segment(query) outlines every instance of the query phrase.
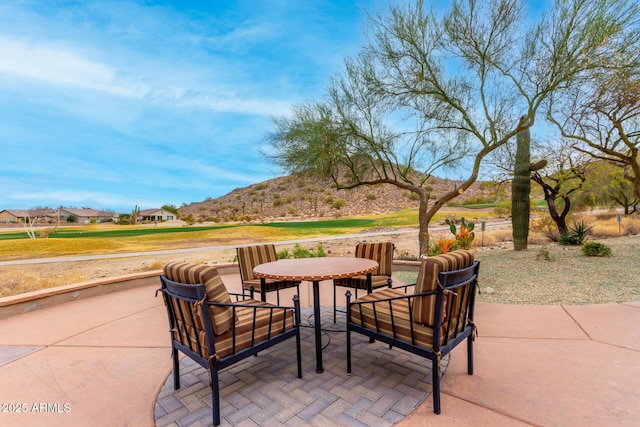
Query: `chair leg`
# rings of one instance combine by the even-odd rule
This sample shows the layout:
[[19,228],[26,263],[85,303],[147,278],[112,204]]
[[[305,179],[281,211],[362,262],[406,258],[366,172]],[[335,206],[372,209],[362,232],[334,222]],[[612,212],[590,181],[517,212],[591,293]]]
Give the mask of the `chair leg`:
[[300,327],[300,305],[299,300],[300,300],[299,296],[294,296],[293,301],[295,309],[294,315],[295,317],[295,324],[297,328],[296,339],[297,363],[298,374],[298,378],[302,378],[301,359],[301,350]]
[[333,323],[335,324],[337,321],[337,315],[336,317],[337,307],[336,289],[336,285],[334,282],[333,287]]
[[345,295],[346,299],[346,312],[347,310],[346,317],[347,315],[346,322],[346,338],[347,360],[347,374],[351,376],[351,333],[349,323],[351,319],[350,312],[350,306],[349,308],[350,303],[351,295],[350,291],[347,291]]
[[220,412],[220,398],[218,376],[217,370],[209,364],[209,368],[210,380],[210,384],[212,391],[212,405],[213,421],[213,425],[216,426],[220,425],[220,421],[221,417]]
[[434,361],[432,359],[432,377],[433,399],[434,413],[439,414],[441,413],[440,390],[440,377],[439,373],[440,369],[440,358],[436,356]]
[[468,373],[469,375],[473,375],[473,336],[469,336],[467,339],[467,355],[468,369]]
[[347,325],[346,339],[347,359],[347,375],[351,375],[352,370],[351,357],[351,334],[348,326]]
[[297,360],[297,368],[298,378],[302,378],[301,357],[301,345],[300,332],[298,327],[298,332],[296,336],[296,340]]
[[265,278],[261,278],[261,287],[260,285],[261,300],[262,302],[266,302],[266,280]]
[[172,348],[173,369],[174,381],[174,390],[178,390],[180,387],[180,382],[179,361],[179,356],[178,351],[176,348]]

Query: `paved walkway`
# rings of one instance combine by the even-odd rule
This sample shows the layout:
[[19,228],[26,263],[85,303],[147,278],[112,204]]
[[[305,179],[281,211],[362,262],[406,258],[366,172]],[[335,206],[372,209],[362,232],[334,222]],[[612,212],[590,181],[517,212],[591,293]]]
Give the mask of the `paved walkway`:
[[[345,314],[340,315],[334,325],[332,307],[323,307],[321,312],[323,332],[323,364],[325,371],[321,374],[315,373],[315,336],[311,326],[313,308],[302,308],[301,344],[303,359],[303,378],[298,380],[295,346],[285,342],[260,354],[258,358],[248,358],[221,374],[221,413],[226,425],[288,425],[295,426],[332,425],[361,426],[366,425],[380,427],[391,426],[403,419],[419,406],[431,393],[431,363],[423,358],[391,349],[381,342],[370,344],[368,338],[357,334],[352,335],[353,355],[353,375],[347,375],[345,357],[346,334],[344,330]],[[168,378],[160,393],[156,408],[156,426],[161,427],[178,424],[182,426],[212,424],[211,395],[207,371],[188,358],[184,358],[181,365],[181,389],[174,392],[172,375]],[[441,363],[441,372],[446,368],[448,357]]]
[[[263,410],[236,420],[235,412],[227,413],[223,425],[308,425],[378,425],[381,420],[401,426],[444,425],[636,426],[640,417],[640,302],[633,303],[583,306],[516,306],[477,303],[476,317],[479,333],[475,347],[475,375],[467,376],[465,346],[460,346],[452,354],[442,381],[442,415],[434,415],[427,385],[415,385],[422,394],[395,406],[376,402],[388,395],[371,393],[367,402],[354,397],[367,391],[351,387],[353,395],[345,394],[344,402],[332,405],[318,402],[329,397],[324,391],[333,389],[314,373],[312,352],[303,352],[304,382],[298,388],[306,393],[302,415],[290,405],[283,409],[296,413],[287,418],[280,409],[265,418]],[[165,407],[169,391],[161,391],[171,371],[166,314],[160,297],[154,298],[155,285],[70,302],[0,320],[0,426],[151,426],[179,408]],[[385,363],[390,376],[381,382],[394,387],[414,377],[402,369],[404,355],[400,359]],[[183,374],[193,374],[190,391],[183,393],[197,396],[209,387],[198,385],[198,376],[187,368]],[[341,343],[332,342],[325,351],[342,354]],[[262,403],[250,393],[242,391],[239,395],[257,405]],[[206,407],[199,415],[186,421],[197,424]],[[405,411],[410,405],[419,405],[414,411]],[[328,303],[332,300],[328,293],[322,299]],[[362,388],[367,388],[367,380],[361,379]],[[348,388],[353,384],[343,382],[341,387]],[[413,392],[404,386],[403,395]],[[230,396],[234,392],[226,389],[223,394]],[[176,425],[185,425],[176,416]],[[273,371],[271,379],[277,379],[277,371]],[[358,373],[363,379],[371,374]],[[378,416],[370,420],[368,413]]]

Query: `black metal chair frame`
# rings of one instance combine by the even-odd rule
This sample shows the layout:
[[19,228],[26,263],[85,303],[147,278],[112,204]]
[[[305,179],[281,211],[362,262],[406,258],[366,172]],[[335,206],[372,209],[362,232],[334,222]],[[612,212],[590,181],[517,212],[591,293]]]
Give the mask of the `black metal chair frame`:
[[[454,349],[460,343],[467,339],[467,370],[469,375],[473,375],[473,343],[476,333],[476,328],[473,322],[474,314],[475,294],[479,269],[479,261],[475,261],[471,266],[463,269],[439,273],[439,285],[438,290],[416,294],[411,294],[390,298],[386,298],[373,301],[350,301],[351,293],[347,290],[347,372],[351,375],[351,332],[357,332],[369,337],[371,341],[378,340],[428,359],[432,361],[432,378],[434,413],[440,414],[441,410],[440,395],[440,360]],[[381,333],[376,317],[376,331],[351,321],[351,307],[361,310],[361,304],[378,304],[388,302],[393,324],[393,312],[391,302],[395,300],[405,300],[409,308],[410,324],[413,325],[412,312],[411,308],[416,298],[435,294],[436,300],[435,305],[432,349],[416,345],[413,329],[411,329],[411,343],[386,334]],[[443,323],[445,306],[444,302],[446,293],[456,294],[460,300],[467,303],[454,311],[453,303],[446,307],[448,316],[445,325],[444,334],[441,334]],[[459,329],[461,318],[465,323],[463,330],[450,339],[450,331]],[[457,319],[456,325],[452,324],[453,317]],[[407,285],[395,288],[406,288],[413,285]],[[373,307],[375,317],[375,305]]]
[[[179,351],[192,359],[204,368],[208,370],[212,395],[213,425],[220,425],[220,401],[218,372],[250,356],[256,356],[259,352],[290,338],[296,337],[297,363],[297,370],[298,378],[302,378],[301,361],[300,322],[300,311],[299,300],[297,296],[293,297],[294,306],[264,306],[236,303],[223,303],[207,302],[204,286],[200,284],[194,285],[175,282],[170,280],[165,276],[161,275],[161,291],[164,297],[171,331],[177,330],[179,326],[178,319],[185,319],[188,315],[191,323],[195,325],[195,315],[192,309],[187,314],[176,301],[181,300],[194,304],[200,304],[204,306],[233,307],[233,314],[235,318],[235,309],[241,307],[247,307],[254,310],[254,322],[258,310],[270,309],[272,317],[275,310],[294,310],[295,324],[292,329],[278,333],[267,339],[240,351],[235,352],[235,338],[233,342],[233,350],[231,354],[222,358],[216,356],[214,333],[210,310],[206,309],[200,309],[202,323],[205,329],[206,342],[201,342],[199,334],[195,332],[195,337],[186,345],[174,339],[172,332],[172,350],[174,389],[178,390],[180,386],[179,359]],[[215,355],[208,358],[203,357],[202,349],[206,346],[209,355]],[[239,294],[229,294],[237,299],[246,296]],[[235,323],[232,328],[232,332],[235,336]]]

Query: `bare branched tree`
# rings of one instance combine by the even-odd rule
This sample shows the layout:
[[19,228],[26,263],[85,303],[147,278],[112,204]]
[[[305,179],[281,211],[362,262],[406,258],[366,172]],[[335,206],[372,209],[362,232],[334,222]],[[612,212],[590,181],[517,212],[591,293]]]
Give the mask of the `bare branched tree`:
[[549,143],[536,149],[535,156],[548,159],[548,166],[542,169],[531,172],[531,179],[541,186],[550,216],[556,225],[560,235],[568,233],[567,218],[571,210],[571,203],[573,195],[580,191],[585,183],[590,162],[588,157],[572,148],[570,141],[563,140],[555,144]]
[[[635,3],[604,0],[560,0],[536,24],[526,21],[526,0],[454,1],[448,11],[441,15],[425,7],[423,0],[417,0],[415,4],[389,7],[388,11],[370,15],[369,41],[355,57],[346,59],[344,71],[330,82],[325,99],[296,106],[291,116],[274,119],[276,130],[269,135],[270,157],[290,172],[309,172],[330,176],[339,190],[364,185],[391,184],[419,195],[419,248],[423,255],[429,246],[429,222],[442,206],[464,192],[477,180],[483,159],[524,129],[534,126],[538,110],[553,91],[570,86],[588,69],[611,66],[620,34],[626,27],[629,13],[637,13]],[[444,168],[454,168],[463,177],[457,187],[435,195],[427,180],[434,172]]]
[[610,67],[595,67],[588,69],[579,85],[563,88],[549,97],[548,120],[556,126],[564,137],[573,139],[575,148],[594,157],[617,165],[624,170],[624,177],[632,184],[636,199],[640,199],[640,160],[639,156],[640,140],[640,17],[636,11],[629,18],[627,23],[621,32],[608,36],[618,44],[618,51],[610,52],[607,44],[598,49],[598,55],[606,55],[614,58]]

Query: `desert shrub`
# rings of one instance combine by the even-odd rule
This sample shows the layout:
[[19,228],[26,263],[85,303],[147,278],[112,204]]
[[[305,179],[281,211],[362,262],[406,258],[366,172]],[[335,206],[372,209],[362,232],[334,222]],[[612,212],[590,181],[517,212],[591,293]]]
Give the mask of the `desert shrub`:
[[289,250],[288,249],[285,249],[278,251],[277,254],[276,253],[277,259],[286,259],[290,258]]
[[409,261],[417,261],[418,257],[414,255],[410,255],[412,254],[407,250],[405,249],[401,250],[398,250],[398,254],[395,258],[395,259]]
[[510,207],[508,206],[496,206],[493,211],[495,215],[501,217],[508,216],[510,213]]
[[538,219],[532,220],[530,227],[530,231],[539,233],[544,235],[552,241],[558,241],[559,234],[557,226],[553,219],[548,216],[545,216]]
[[155,261],[151,263],[150,263],[148,267],[148,270],[160,270],[163,268],[164,264],[163,262],[159,261]]
[[195,223],[195,220],[192,214],[190,212],[189,214],[183,217],[182,220],[186,222],[187,224],[191,225]]
[[467,205],[486,204],[491,202],[491,200],[487,197],[480,195],[476,196],[471,196],[466,198],[462,201],[462,205]]
[[281,206],[283,203],[282,199],[278,198],[273,201],[273,206],[276,207]]
[[369,193],[366,195],[366,199],[372,201],[377,199],[377,195],[374,193]]
[[501,229],[499,230],[492,230],[489,232],[485,233],[484,243],[489,246],[496,245],[500,243],[512,241],[512,234],[511,230]]
[[295,244],[292,254],[294,258],[307,258],[322,257],[326,257],[326,253],[323,247],[319,245],[315,252],[313,249],[309,250],[303,247],[299,244]]
[[48,238],[55,230],[55,228],[48,228],[44,229],[38,230],[38,234],[40,238]]
[[536,259],[541,260],[547,261],[551,261],[552,259],[550,255],[549,251],[544,245],[539,251],[537,255],[536,254]]
[[332,206],[333,209],[340,209],[344,207],[345,205],[345,201],[341,199],[337,199],[339,200],[335,200]]
[[640,231],[640,218],[636,215],[634,219],[624,225],[623,230],[624,235],[637,235]]
[[587,256],[600,256],[598,257],[611,256],[612,251],[610,247],[602,243],[592,242],[587,242],[582,248],[583,254]]

